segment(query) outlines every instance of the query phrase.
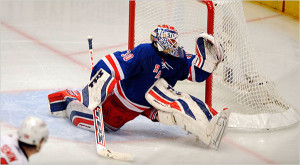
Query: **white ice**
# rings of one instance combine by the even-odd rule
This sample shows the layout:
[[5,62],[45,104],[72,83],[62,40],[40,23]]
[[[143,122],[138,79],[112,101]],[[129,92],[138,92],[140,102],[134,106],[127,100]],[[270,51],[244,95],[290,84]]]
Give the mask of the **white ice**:
[[[50,138],[39,153],[30,157],[30,165],[87,164],[161,164],[165,165],[178,164],[299,164],[299,127],[297,126],[274,132],[246,133],[229,130],[225,137],[218,151],[201,147],[194,137],[185,133],[178,128],[150,122],[145,117],[139,117],[125,125],[121,130],[115,133],[108,133],[106,137],[108,148],[117,151],[133,153],[136,159],[132,162],[122,162],[100,157],[96,154],[96,150],[93,132],[83,130],[72,125],[68,119],[56,118],[49,115],[47,101],[47,95],[52,92],[68,88],[73,89],[80,89],[88,82],[90,73],[89,66],[90,61],[87,52],[88,46],[86,37],[91,34],[94,38],[94,46],[95,62],[107,54],[119,50],[127,50],[128,1],[110,1],[115,4],[113,9],[101,5],[101,1],[93,1],[67,0],[63,1],[39,0],[1,0],[0,4],[1,26],[1,52],[0,56],[1,68],[1,135],[15,133],[22,120],[29,115],[41,116],[48,124],[50,131]],[[256,52],[256,57],[261,68],[276,84],[279,92],[295,109],[299,110],[299,20],[260,6],[244,1],[244,9],[250,32],[250,37]]]

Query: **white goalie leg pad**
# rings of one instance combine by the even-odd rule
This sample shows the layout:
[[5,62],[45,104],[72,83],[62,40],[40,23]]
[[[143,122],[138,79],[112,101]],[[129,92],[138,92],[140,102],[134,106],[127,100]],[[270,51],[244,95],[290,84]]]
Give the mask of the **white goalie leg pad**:
[[158,110],[158,114],[156,115],[158,115],[158,119],[160,123],[167,125],[175,125],[176,123],[174,118],[173,113],[168,112],[164,111]]
[[200,100],[190,95],[176,91],[163,79],[159,79],[148,91],[145,96],[148,102],[153,106],[159,110],[172,114],[174,118],[174,122],[183,129],[190,133],[194,135],[205,144],[209,146],[214,128],[216,124],[217,118],[213,116],[206,104]]
[[82,128],[87,130],[94,131],[94,125],[93,116],[93,112],[91,111],[84,105],[79,101],[78,100],[74,100],[69,103],[66,109],[66,112],[67,116],[75,126]]
[[103,103],[107,96],[113,89],[116,82],[116,79],[114,78],[108,73],[105,70],[101,69],[92,77],[92,78],[89,84],[82,90],[83,104],[91,110],[93,111],[99,104]]

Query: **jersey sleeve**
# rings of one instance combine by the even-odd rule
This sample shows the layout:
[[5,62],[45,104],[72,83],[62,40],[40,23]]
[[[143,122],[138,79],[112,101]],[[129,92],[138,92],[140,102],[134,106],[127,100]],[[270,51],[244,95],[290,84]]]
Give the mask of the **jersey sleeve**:
[[186,79],[187,79],[194,82],[202,82],[206,80],[211,74],[212,73],[209,73],[203,70],[202,69],[195,66],[193,61],[196,56],[191,54],[188,54],[186,55],[187,59],[187,63],[186,72],[189,72],[185,75],[187,75]]
[[21,152],[20,146],[19,148],[17,137],[9,135],[4,135],[6,136],[1,136],[1,140],[0,157],[1,164],[18,165],[22,164],[23,165],[28,165],[28,159],[24,152],[22,150]]
[[122,80],[133,76],[138,73],[141,69],[142,64],[141,63],[141,57],[140,52],[139,50],[135,48],[136,49],[120,52],[120,51],[107,55],[98,62],[93,69],[92,73],[91,74],[91,78],[96,74],[98,70],[103,69],[106,71],[118,80]]

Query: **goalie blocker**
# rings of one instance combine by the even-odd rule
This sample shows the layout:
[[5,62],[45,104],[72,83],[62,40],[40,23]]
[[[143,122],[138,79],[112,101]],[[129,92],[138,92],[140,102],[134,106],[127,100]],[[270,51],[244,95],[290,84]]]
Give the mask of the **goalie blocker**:
[[158,118],[161,123],[169,125],[177,125],[186,131],[192,134],[207,146],[211,146],[217,150],[227,127],[227,125],[230,113],[229,110],[225,109],[219,113],[218,113],[213,109],[209,107],[202,101],[188,94],[179,92],[175,90],[163,79],[159,79],[148,91],[145,96],[148,102],[153,106],[158,109]]

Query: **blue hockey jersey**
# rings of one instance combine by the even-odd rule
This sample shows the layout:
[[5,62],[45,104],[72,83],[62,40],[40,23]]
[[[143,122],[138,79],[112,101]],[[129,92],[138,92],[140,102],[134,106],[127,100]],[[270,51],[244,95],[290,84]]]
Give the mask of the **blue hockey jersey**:
[[114,92],[123,104],[130,109],[137,112],[142,112],[152,106],[146,101],[145,96],[147,91],[154,83],[154,82],[160,78],[164,78],[171,86],[175,86],[177,81],[186,79],[197,82],[201,82],[207,79],[210,75],[210,73],[204,71],[194,66],[193,61],[196,55],[187,54],[183,50],[183,57],[179,58],[164,54],[165,53],[159,51],[153,44],[148,43],[144,44],[140,44],[132,50],[124,51],[118,51],[108,55],[101,59],[95,66],[91,74],[92,78],[96,72],[102,68],[105,70],[118,80],[119,80],[114,88]]

